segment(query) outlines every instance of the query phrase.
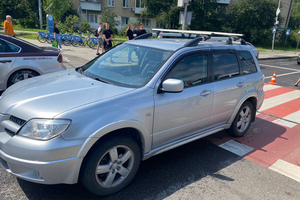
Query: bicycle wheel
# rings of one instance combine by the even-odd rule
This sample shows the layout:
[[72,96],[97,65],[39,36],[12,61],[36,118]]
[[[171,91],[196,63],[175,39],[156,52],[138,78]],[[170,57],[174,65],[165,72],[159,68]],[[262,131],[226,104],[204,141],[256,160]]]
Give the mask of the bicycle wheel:
[[79,43],[74,40],[70,43],[75,47],[78,47],[79,45]]
[[95,43],[91,41],[90,44],[90,48],[95,49],[97,48],[97,44],[95,44]]
[[52,40],[48,37],[46,37],[46,39],[47,43],[52,44]]
[[46,42],[46,38],[42,38],[39,34],[37,37],[37,38],[39,42],[44,43]]
[[90,41],[88,38],[86,41],[85,39],[83,46],[88,46],[89,47],[91,42]]
[[71,41],[65,40],[64,39],[63,44],[66,46],[70,46],[71,45]]

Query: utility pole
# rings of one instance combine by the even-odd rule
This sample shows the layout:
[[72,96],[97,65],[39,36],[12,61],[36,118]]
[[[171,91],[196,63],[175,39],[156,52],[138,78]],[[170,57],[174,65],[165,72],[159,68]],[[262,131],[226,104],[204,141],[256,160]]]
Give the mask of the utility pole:
[[39,12],[40,25],[40,29],[42,29],[43,24],[42,17],[42,13],[41,0],[38,0]]
[[184,14],[183,19],[182,30],[185,30],[186,20],[187,12],[188,0],[184,0]]
[[[273,35],[272,48],[272,52],[274,49],[275,37],[276,31],[276,25],[279,25],[278,17],[280,12],[280,4],[281,0],[279,0],[278,8],[276,12],[275,25],[274,23],[275,27],[274,26],[273,31]],[[274,29],[274,28],[275,28],[275,32]]]

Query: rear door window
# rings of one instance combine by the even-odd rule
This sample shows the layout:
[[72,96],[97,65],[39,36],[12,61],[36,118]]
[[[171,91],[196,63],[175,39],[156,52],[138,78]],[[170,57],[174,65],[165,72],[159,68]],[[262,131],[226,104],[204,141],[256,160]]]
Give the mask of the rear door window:
[[194,86],[207,82],[207,76],[208,78],[207,71],[207,62],[208,60],[207,55],[197,55],[199,56],[195,56],[184,58],[178,62],[166,77],[165,79],[171,78],[175,79],[179,79],[183,81],[185,86],[185,88]]
[[229,53],[226,53],[222,54],[213,54],[214,64],[214,74],[215,80],[217,80],[239,75],[240,73],[238,62],[236,55],[237,54]]
[[4,53],[15,52],[19,52],[20,48],[10,43],[6,42],[2,40],[0,40],[0,53]]
[[257,72],[257,70],[256,65],[252,56],[250,52],[246,51],[239,51],[238,54],[242,69],[242,72],[243,74],[247,74]]

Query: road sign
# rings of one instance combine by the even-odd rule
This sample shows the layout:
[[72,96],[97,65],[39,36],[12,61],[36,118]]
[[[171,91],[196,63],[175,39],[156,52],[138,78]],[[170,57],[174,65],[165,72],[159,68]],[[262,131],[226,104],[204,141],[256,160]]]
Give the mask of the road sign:
[[274,26],[273,29],[272,33],[276,33],[276,28],[278,27]]
[[[187,12],[187,14],[185,24],[187,25],[191,25],[192,16],[192,12]],[[180,10],[179,20],[179,24],[183,24],[184,13],[181,11]]]
[[286,33],[287,37],[290,33],[290,30],[287,30]]

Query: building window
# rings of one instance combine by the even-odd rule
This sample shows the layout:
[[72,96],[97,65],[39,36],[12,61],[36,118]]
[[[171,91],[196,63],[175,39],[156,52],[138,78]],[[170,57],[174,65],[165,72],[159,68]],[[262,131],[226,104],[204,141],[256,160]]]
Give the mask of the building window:
[[115,5],[115,0],[108,0],[108,6],[110,7],[114,7]]
[[144,8],[144,3],[141,2],[144,0],[136,0],[136,7],[139,8]]
[[123,8],[129,8],[129,0],[123,0]]
[[122,17],[122,25],[124,26],[129,24],[129,17]]
[[140,22],[144,24],[145,27],[150,27],[151,25],[151,20],[149,19],[139,19]]
[[91,23],[97,23],[97,15],[89,14],[88,17],[88,22]]

